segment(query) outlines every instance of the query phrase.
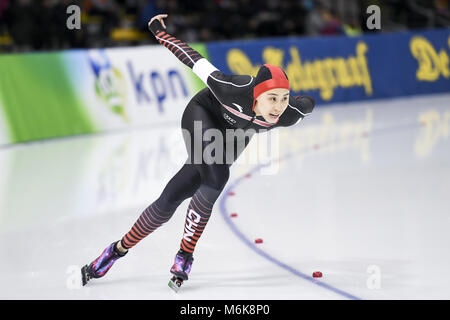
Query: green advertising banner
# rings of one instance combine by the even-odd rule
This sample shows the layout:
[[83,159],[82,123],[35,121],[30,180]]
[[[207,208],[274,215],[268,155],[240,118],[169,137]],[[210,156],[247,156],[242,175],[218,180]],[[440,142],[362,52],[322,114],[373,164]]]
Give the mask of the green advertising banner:
[[7,133],[12,143],[84,133],[96,132],[95,127],[88,115],[79,97],[72,86],[62,54],[58,53],[45,53],[42,54],[8,55],[0,57],[0,99],[3,109]]
[[[193,73],[165,48],[161,46],[144,46],[142,47],[80,50],[73,50],[53,53],[9,54],[0,56],[0,144],[22,142],[80,134],[85,134],[178,121],[187,103],[196,92],[205,86]],[[201,44],[194,44],[193,47],[207,57],[206,48]]]

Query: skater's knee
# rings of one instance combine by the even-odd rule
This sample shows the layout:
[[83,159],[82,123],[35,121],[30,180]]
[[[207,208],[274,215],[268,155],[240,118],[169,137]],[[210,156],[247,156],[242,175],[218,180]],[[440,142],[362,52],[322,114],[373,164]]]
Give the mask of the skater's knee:
[[211,188],[220,191],[223,189],[227,182],[229,178],[230,174],[228,165],[218,165],[216,166],[211,166],[207,171],[202,182],[205,186],[206,185]]
[[167,216],[170,217],[184,199],[179,199],[179,198],[175,193],[165,194],[164,193],[160,195],[160,196],[155,202],[160,209],[162,214]]

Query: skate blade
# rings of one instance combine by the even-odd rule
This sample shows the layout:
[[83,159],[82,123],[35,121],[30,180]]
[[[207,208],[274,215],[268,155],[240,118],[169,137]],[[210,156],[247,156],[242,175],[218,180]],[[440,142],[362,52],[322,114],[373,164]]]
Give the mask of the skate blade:
[[171,271],[171,275],[172,273],[173,277],[175,277],[182,280],[182,281],[186,281],[188,280],[188,276],[185,272],[181,272]]
[[88,266],[86,264],[85,266],[81,268],[81,272],[82,284],[84,286],[87,284],[90,279],[90,277],[87,272],[87,270]]
[[180,288],[183,283],[183,280],[174,276],[174,277],[171,278],[168,284],[169,287],[177,293],[179,293],[178,292]]

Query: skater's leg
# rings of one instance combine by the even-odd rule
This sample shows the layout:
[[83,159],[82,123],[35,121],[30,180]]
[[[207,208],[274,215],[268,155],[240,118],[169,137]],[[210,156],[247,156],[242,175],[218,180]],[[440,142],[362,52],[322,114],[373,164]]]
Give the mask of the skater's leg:
[[[215,154],[221,153],[224,158],[212,160],[209,155],[209,152],[205,152],[210,144],[210,139],[204,139],[206,131],[212,129],[218,130],[226,137],[224,128],[218,119],[203,106],[193,101],[187,105],[187,107],[183,115],[182,122],[182,126],[188,134],[184,136],[186,146],[188,153],[188,160],[193,162],[201,177],[201,185],[192,197],[187,210],[183,236],[180,247],[184,253],[193,253],[196,245],[209,219],[214,204],[229,178],[229,165],[226,164],[226,160],[225,143],[222,150],[215,149]],[[219,159],[221,163],[214,161]]]
[[[92,277],[101,277],[107,272],[117,258],[124,256],[127,251],[141,240],[160,226],[169,220],[181,202],[193,195],[200,186],[202,181],[201,173],[192,161],[192,151],[194,132],[194,121],[200,121],[207,128],[213,128],[220,124],[217,119],[213,119],[210,113],[201,106],[198,99],[191,99],[186,108],[183,114],[182,121],[183,137],[186,143],[186,148],[188,152],[188,160],[174,177],[168,183],[158,199],[154,202],[144,211],[128,233],[119,241],[110,245],[104,251],[101,256],[88,266],[83,267],[82,274],[83,274],[84,284]],[[101,261],[101,263],[96,263],[96,261]],[[200,134],[199,139],[203,138]]]
[[193,165],[185,163],[181,169],[177,173],[169,182],[164,189],[159,198],[146,208],[135,223],[131,229],[121,240],[121,246],[125,249],[129,249],[134,246],[140,241],[170,219],[180,203],[193,195],[200,185],[201,179],[199,172]]
[[[187,212],[186,217],[183,237],[180,245],[180,249],[175,258],[174,263],[170,271],[174,276],[169,284],[175,291],[180,286],[183,280],[187,280],[190,272],[193,261],[193,254],[195,247],[205,228],[209,220],[214,204],[219,196],[229,178],[229,166],[226,164],[213,164],[211,165],[201,165],[199,169],[202,176],[202,183],[191,199]],[[176,286],[176,281],[180,281]]]
[[201,184],[201,177],[198,171],[193,165],[185,164],[173,178],[169,181],[159,198],[148,207],[141,215],[132,228],[121,240],[111,244],[104,250],[102,254],[89,265],[84,266],[81,272],[84,286],[91,278],[98,278],[103,277],[117,260],[125,255],[128,250],[153,231],[165,222],[169,220],[172,215],[181,202],[187,198],[191,197]]
[[188,154],[188,161],[194,164],[200,175],[201,179],[201,185],[193,195],[187,210],[183,237],[180,246],[180,251],[176,254],[174,264],[170,271],[174,276],[169,284],[173,288],[179,288],[182,282],[187,279],[192,266],[193,258],[192,254],[199,239],[209,219],[214,204],[225,185],[229,177],[229,167],[224,160],[220,163],[209,161],[212,159],[206,149],[210,143],[210,139],[204,139],[207,130],[213,129],[218,130],[225,136],[225,129],[217,118],[205,107],[193,100],[188,105],[183,115],[182,120],[183,136],[185,141]]
[[195,145],[194,138],[202,139],[202,135],[195,131],[194,121],[201,121],[203,126],[202,131],[217,125],[217,121],[212,118],[210,113],[201,106],[196,99],[191,99],[183,112],[182,121],[182,133],[188,155],[187,161],[175,176],[168,183],[159,198],[148,207],[141,215],[132,228],[122,239],[120,243],[124,249],[128,249],[132,247],[149,234],[169,220],[181,202],[191,197],[199,187],[201,183],[201,176],[197,167],[192,160]]
[[214,204],[222,191],[229,178],[229,166],[225,164],[213,164],[211,165],[202,165],[201,171],[202,179],[202,183],[193,196],[188,207],[186,217],[183,237],[180,245],[180,249],[188,253],[193,253],[196,245],[204,230],[209,220]]
[[120,253],[116,246],[117,242],[111,244],[103,251],[101,255],[88,265],[86,265],[81,269],[82,281],[84,287],[87,283],[91,278],[100,278],[104,276],[118,259],[126,255],[126,251],[125,253]]

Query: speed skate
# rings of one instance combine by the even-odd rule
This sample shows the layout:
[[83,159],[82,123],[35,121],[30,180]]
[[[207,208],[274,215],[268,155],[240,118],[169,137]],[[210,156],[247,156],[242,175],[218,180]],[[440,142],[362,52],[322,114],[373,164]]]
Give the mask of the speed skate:
[[168,284],[169,287],[177,293],[181,287],[184,281],[183,279],[174,275],[170,280]]

